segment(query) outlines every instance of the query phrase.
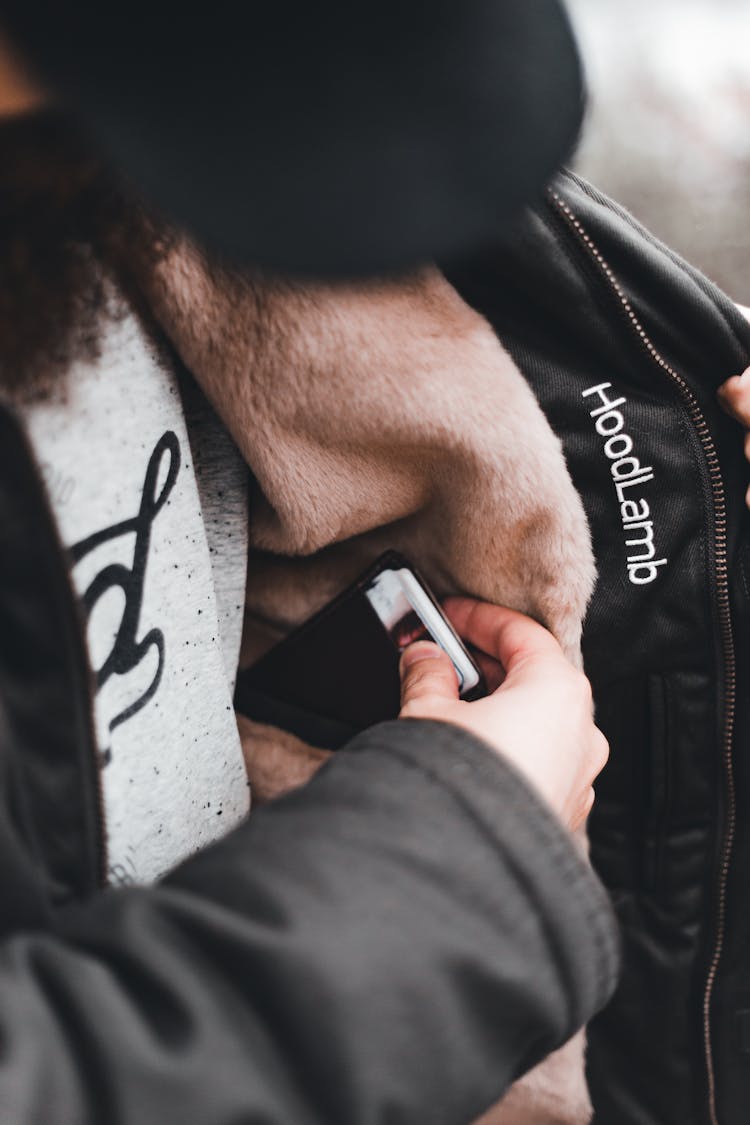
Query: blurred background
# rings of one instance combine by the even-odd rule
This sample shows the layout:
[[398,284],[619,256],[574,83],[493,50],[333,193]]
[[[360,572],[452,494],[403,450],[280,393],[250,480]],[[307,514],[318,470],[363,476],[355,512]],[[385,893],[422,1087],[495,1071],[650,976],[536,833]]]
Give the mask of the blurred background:
[[735,300],[750,305],[750,0],[633,0],[618,5],[604,0],[567,0],[586,66],[590,100],[582,141],[572,167],[630,210],[643,223],[711,277]]

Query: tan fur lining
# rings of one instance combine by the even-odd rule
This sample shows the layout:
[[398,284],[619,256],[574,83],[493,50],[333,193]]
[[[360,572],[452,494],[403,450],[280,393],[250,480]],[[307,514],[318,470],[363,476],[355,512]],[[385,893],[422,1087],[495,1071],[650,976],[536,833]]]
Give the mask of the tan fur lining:
[[[298,286],[254,281],[208,265],[194,247],[179,242],[144,281],[150,303],[170,339],[231,431],[258,481],[252,498],[245,659],[249,660],[328,600],[386,547],[397,547],[414,560],[440,594],[462,592],[517,608],[541,620],[555,633],[570,658],[580,663],[580,626],[596,574],[585,513],[567,471],[561,448],[528,386],[484,319],[467,306],[437,270],[427,269],[408,279],[344,287]],[[483,1122],[487,1125],[583,1124],[591,1114],[583,1073],[583,1038],[581,1034],[516,1085]]]

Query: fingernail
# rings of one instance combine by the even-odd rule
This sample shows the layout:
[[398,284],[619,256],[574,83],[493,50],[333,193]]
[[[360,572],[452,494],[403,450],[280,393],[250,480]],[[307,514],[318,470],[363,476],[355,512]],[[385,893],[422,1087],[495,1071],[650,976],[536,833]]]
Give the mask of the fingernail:
[[400,662],[400,667],[402,672],[419,662],[428,659],[435,659],[441,652],[439,646],[432,642],[424,641],[416,641],[405,648],[401,655]]

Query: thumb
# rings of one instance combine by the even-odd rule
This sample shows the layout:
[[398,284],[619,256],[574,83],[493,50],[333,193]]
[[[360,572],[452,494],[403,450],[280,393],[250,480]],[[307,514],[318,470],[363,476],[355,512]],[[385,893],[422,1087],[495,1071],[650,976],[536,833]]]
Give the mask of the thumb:
[[439,646],[431,642],[420,641],[409,645],[402,654],[400,664],[402,687],[401,698],[402,714],[407,707],[412,713],[418,709],[420,705],[428,700],[455,701],[459,699],[458,679],[451,660]]

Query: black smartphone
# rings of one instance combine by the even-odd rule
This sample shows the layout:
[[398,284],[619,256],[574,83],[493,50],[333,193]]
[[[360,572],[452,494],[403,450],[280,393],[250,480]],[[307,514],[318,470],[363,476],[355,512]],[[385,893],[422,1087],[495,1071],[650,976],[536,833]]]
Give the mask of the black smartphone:
[[255,665],[239,674],[235,696],[236,709],[251,718],[287,729],[313,744],[335,749],[358,731],[383,720],[397,717],[400,706],[399,656],[405,646],[420,638],[433,640],[448,653],[456,672],[461,699],[474,699],[486,694],[486,685],[479,667],[453,628],[423,578],[404,556],[389,550],[341,594],[262,657]]

